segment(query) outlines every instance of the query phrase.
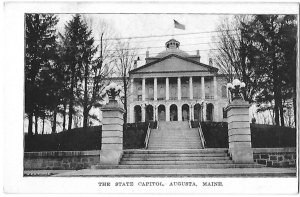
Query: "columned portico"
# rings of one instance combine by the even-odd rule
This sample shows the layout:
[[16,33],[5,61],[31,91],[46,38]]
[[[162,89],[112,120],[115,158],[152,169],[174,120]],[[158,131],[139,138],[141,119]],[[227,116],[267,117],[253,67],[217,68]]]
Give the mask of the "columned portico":
[[[200,57],[194,55],[190,55],[180,50],[178,41],[172,40],[166,44],[166,50],[157,56],[153,57],[148,56],[146,60],[146,65],[133,69],[129,74],[131,84],[130,91],[130,107],[127,108],[128,114],[128,120],[133,121],[146,121],[150,120],[169,121],[195,120],[208,121],[224,121],[221,112],[227,105],[227,100],[221,93],[222,87],[227,84],[224,77],[218,74],[218,69],[206,64],[200,63]],[[172,43],[177,43],[173,46],[172,50],[168,50]],[[195,115],[195,110],[197,114]]]

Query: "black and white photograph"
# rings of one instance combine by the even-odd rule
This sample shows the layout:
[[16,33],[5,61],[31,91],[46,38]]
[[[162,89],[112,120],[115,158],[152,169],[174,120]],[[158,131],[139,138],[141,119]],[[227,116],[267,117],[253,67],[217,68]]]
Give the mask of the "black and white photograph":
[[[207,4],[199,2],[186,4],[173,2],[161,3],[106,3],[102,2],[28,3],[5,2],[4,8],[7,29],[18,29],[11,34],[6,30],[4,47],[9,44],[8,37],[18,34],[16,39],[18,51],[13,52],[14,47],[8,47],[6,60],[15,55],[16,63],[8,63],[3,79],[12,86],[5,88],[5,107],[15,113],[14,118],[4,116],[5,150],[11,149],[3,155],[7,158],[5,168],[15,168],[14,175],[9,176],[9,169],[6,173],[8,183],[4,189],[7,193],[132,193],[154,194],[158,193],[273,194],[295,194],[299,193],[298,182],[299,74],[299,6],[297,2],[288,4],[256,3],[234,5],[234,3]],[[12,176],[21,180],[19,186],[12,186]],[[18,81],[14,82],[10,74],[15,70]],[[18,145],[13,148],[13,136],[17,136]],[[57,186],[57,190],[46,186],[52,185]],[[131,11],[125,11],[125,7],[131,7]],[[12,161],[18,163],[16,168]]]

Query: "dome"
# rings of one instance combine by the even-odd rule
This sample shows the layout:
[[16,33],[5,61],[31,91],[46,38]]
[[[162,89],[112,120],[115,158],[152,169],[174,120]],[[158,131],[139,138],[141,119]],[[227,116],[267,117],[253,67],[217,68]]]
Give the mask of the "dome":
[[172,39],[170,40],[165,43],[166,49],[166,50],[159,53],[158,54],[156,57],[157,58],[162,58],[167,56],[171,54],[174,54],[180,56],[185,57],[189,56],[189,54],[179,49],[180,44],[181,43],[174,39]]
[[162,58],[167,56],[171,54],[175,54],[179,56],[185,57],[189,56],[189,54],[179,49],[170,49],[163,51],[159,53],[156,57],[158,58]]

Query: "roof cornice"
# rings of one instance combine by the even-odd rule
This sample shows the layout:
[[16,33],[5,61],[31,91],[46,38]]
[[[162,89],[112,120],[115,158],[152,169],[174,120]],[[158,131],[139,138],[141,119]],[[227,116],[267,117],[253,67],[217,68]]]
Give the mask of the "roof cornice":
[[199,65],[203,66],[209,69],[209,71],[216,72],[218,72],[218,68],[213,67],[196,61],[194,60],[189,59],[188,57],[183,57],[175,54],[171,54],[169,55],[164,57],[149,63],[142,66],[134,69],[129,72],[129,74],[133,74],[137,71],[142,70],[140,69],[146,68],[154,64],[158,63],[171,57],[176,57],[183,60]]

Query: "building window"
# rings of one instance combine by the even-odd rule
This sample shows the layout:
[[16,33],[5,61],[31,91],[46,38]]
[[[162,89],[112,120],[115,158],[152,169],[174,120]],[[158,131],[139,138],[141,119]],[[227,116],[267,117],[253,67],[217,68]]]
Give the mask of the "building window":
[[142,95],[138,95],[138,101],[142,101]]

